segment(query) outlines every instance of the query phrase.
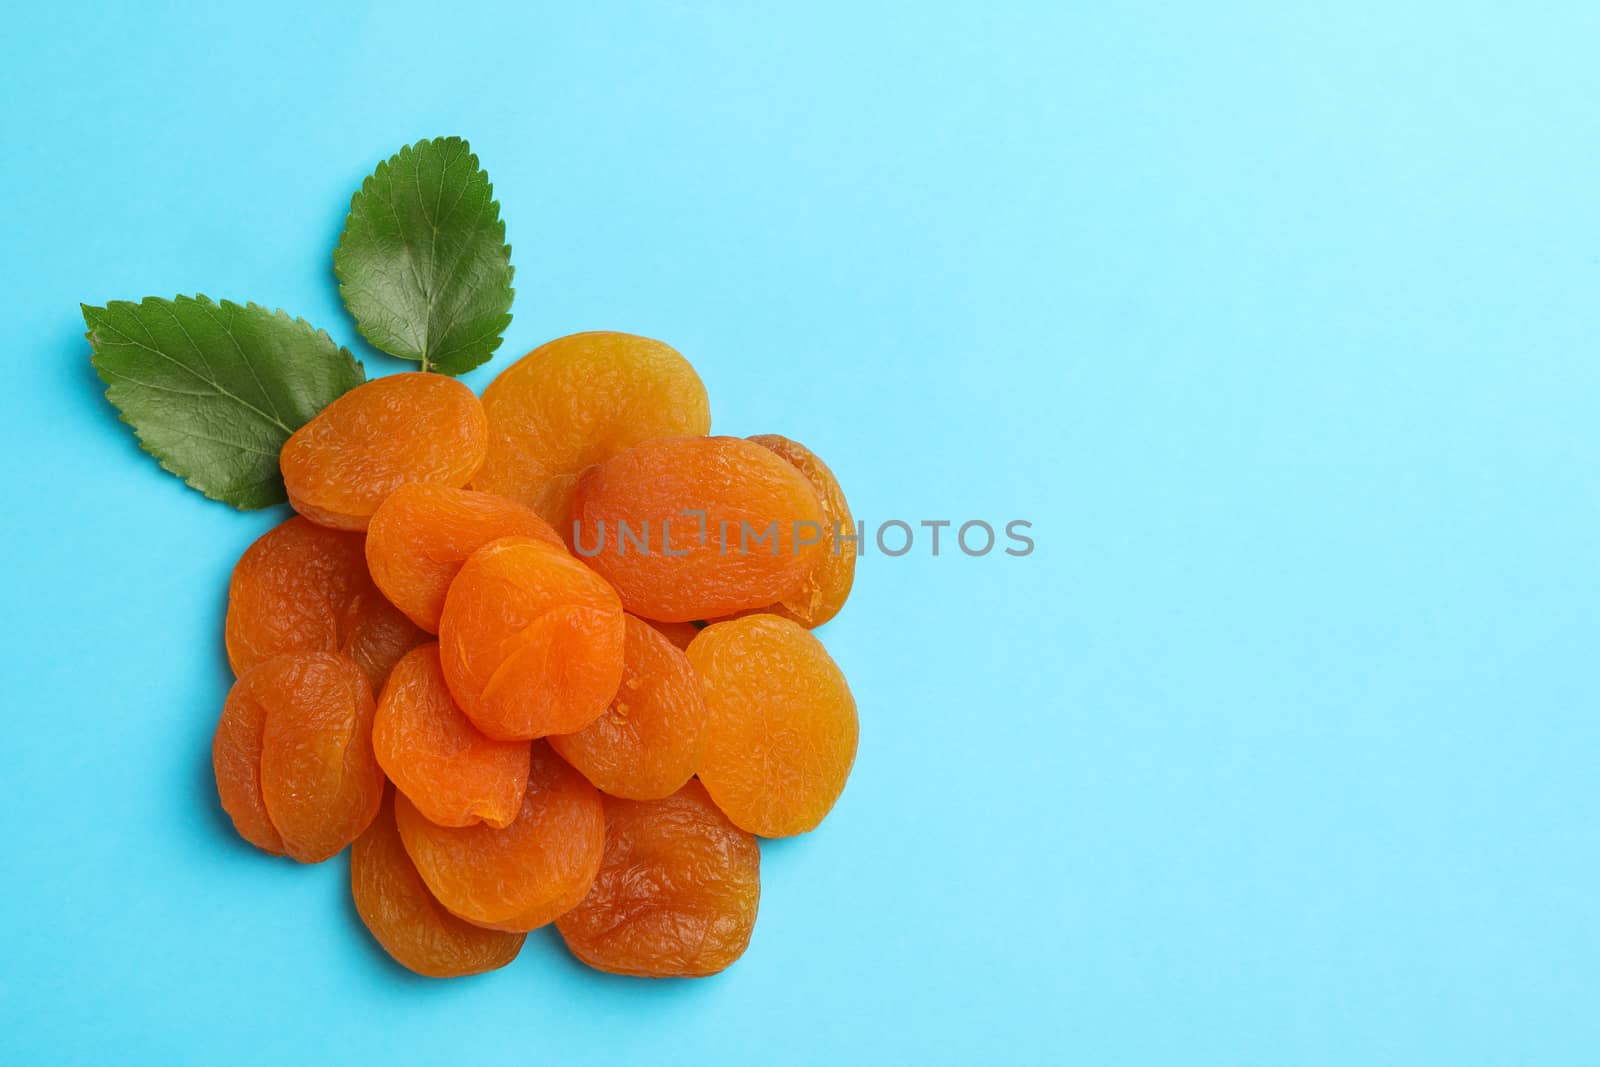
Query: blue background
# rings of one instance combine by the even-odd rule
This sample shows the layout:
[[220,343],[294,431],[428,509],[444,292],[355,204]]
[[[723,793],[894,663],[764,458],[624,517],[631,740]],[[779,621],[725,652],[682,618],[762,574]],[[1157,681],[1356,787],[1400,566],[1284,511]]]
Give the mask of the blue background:
[[[1124,1064],[1578,1064],[1600,1060],[1597,804],[1600,466],[1600,8],[1592,3],[1258,2],[1210,4],[725,4],[409,5],[31,5],[0,36],[5,581],[0,774],[0,1060],[15,1062],[787,1062],[1015,1059]],[[430,984],[391,966],[353,918],[344,858],[307,870],[265,858],[233,838],[214,800],[207,744],[229,680],[219,632],[230,564],[280,513],[239,514],[198,497],[139,453],[91,374],[76,303],[192,292],[283,307],[328,329],[382,373],[397,366],[356,343],[329,264],[351,193],[377,161],[412,139],[466,135],[495,179],[517,268],[518,303],[497,368],[544,339],[607,327],[666,338],[697,363],[722,433],[787,432],[831,461],[861,518],[1032,520],[1034,555],[867,557],[849,610],[823,633],[861,702],[862,744],[851,786],[819,832],[765,847],[762,916],[747,957],[713,981],[648,983],[590,974],[541,932],[512,968],[475,980]]]

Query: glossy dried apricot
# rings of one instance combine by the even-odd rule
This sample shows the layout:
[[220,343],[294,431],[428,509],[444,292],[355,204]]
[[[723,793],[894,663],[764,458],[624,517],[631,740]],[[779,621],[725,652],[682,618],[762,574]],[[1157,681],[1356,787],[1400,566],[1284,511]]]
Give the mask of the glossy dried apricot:
[[434,373],[408,372],[375,379],[346,392],[291,436],[280,453],[280,465],[289,501],[296,511],[320,524],[341,529],[363,530],[382,501],[400,485],[418,481],[457,487],[465,485],[482,465],[487,446],[487,423],[480,400],[462,382]]
[[443,676],[437,644],[430,642],[411,651],[394,669],[379,699],[372,734],[373,749],[384,772],[429,821],[442,826],[459,827],[484,822],[496,827],[507,827],[520,811],[527,784],[530,757],[528,742],[493,740],[477,730],[454,702]]
[[626,610],[652,620],[679,621],[714,618],[773,603],[795,594],[822,559],[823,514],[817,495],[800,471],[772,451],[752,442],[730,437],[672,437],[643,442],[583,472],[574,501],[577,553],[616,588]]
[[531,509],[506,498],[482,492],[424,483],[410,483],[395,490],[375,511],[368,528],[365,548],[368,567],[376,586],[418,626],[431,633],[437,633],[447,589],[463,563],[474,551],[491,541],[508,536],[527,536],[565,547],[556,532]]
[[600,866],[605,839],[603,810],[598,792],[542,742],[532,744],[530,775],[519,815],[509,826],[499,829],[484,825],[448,829],[429,822],[401,793],[395,803],[397,822],[406,850],[433,896],[452,913],[474,924],[500,930],[525,931],[544,925],[574,907],[587,893]]
[[764,837],[781,837],[809,831],[821,822],[842,792],[855,758],[859,729],[855,701],[840,670],[814,635],[791,620],[771,615],[752,615],[708,625],[691,644],[687,654],[700,680],[706,706],[704,749],[698,777],[721,809],[739,827]]
[[639,618],[626,616],[623,674],[617,691],[606,711],[579,732],[549,737],[551,746],[598,788],[613,796],[643,800],[669,797],[691,778],[699,766],[704,705],[697,680],[685,654],[663,635]]
[[670,797],[649,802],[605,798],[606,850],[594,885],[580,904],[557,920],[557,929],[571,951],[586,964],[606,972],[647,977],[693,977],[718,973],[740,957],[748,945],[757,915],[760,891],[760,853],[755,837],[733,825],[713,804],[700,784],[692,781]]
[[268,531],[250,546],[235,566],[230,585],[224,636],[230,664],[237,675],[272,657],[289,652],[342,651],[354,658],[367,672],[373,691],[380,689],[394,663],[423,637],[421,632],[380,593],[367,574],[361,534],[323,528],[298,515]]
[[503,371],[484,391],[483,402],[489,425],[488,455],[472,486],[519,500],[535,509],[566,538],[571,538],[571,499],[576,477],[583,469],[643,440],[660,436],[708,433],[711,422],[705,388],[687,360],[662,342],[624,333],[599,331],[565,336],[539,347]]
[[471,924],[447,911],[430,893],[404,848],[396,824],[392,797],[386,798],[378,816],[354,844],[351,853],[351,887],[355,906],[364,924],[389,955],[406,968],[428,977],[454,977],[482,973],[505,966],[517,956],[525,941],[526,934],[491,930]]
[[374,704],[366,675],[352,659],[334,653],[289,653],[258,664],[238,678],[226,700],[213,745],[213,759],[220,799],[243,837],[268,851],[285,853],[300,862],[315,863],[335,855],[360,834],[375,816],[382,796],[383,777],[373,753],[370,738]]
[[856,536],[855,524],[843,491],[830,468],[806,446],[780,434],[754,435],[747,439],[774,452],[802,473],[818,496],[822,511],[824,553],[814,569],[807,575],[797,590],[771,606],[771,613],[784,615],[808,628],[819,626],[834,617],[844,605],[852,588],[857,560],[857,544],[835,536],[836,532]]
[[479,729],[498,739],[526,739],[581,730],[606,709],[620,682],[623,661],[624,627],[622,607],[610,586],[563,550],[529,537],[510,537],[491,542],[468,558],[449,588],[440,627],[441,660],[448,685],[458,704]]

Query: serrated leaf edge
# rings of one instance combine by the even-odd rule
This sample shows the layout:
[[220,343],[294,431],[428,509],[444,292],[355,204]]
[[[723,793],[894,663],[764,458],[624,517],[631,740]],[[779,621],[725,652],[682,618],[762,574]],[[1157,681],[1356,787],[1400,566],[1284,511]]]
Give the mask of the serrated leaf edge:
[[[396,152],[378,163],[351,198],[345,222],[333,255],[333,265],[341,300],[361,336],[379,350],[393,357],[422,363],[429,369],[452,376],[466,373],[489,361],[504,342],[504,334],[513,318],[511,310],[515,296],[515,266],[511,262],[512,247],[505,239],[505,222],[499,201],[495,199],[493,182],[467,139],[452,134],[443,137],[424,138],[402,147]],[[506,287],[508,298],[506,310],[502,312],[504,321],[499,324],[482,359],[458,369],[440,369],[440,364],[427,353],[417,357],[394,352],[377,343],[367,332],[361,321],[350,308],[344,267],[345,256],[345,238],[358,203],[363,197],[376,195],[377,184],[397,161],[406,161],[429,145],[446,146],[458,142],[466,151],[470,165],[484,177],[487,197],[495,215],[495,230],[508,271]]]
[[[102,314],[116,307],[141,308],[151,304],[171,303],[175,305],[186,300],[219,310],[235,309],[266,312],[272,317],[286,321],[292,327],[324,340],[349,361],[362,381],[366,380],[365,366],[347,347],[340,345],[324,330],[318,329],[302,317],[291,316],[282,308],[271,309],[251,301],[242,305],[225,299],[218,302],[202,293],[193,295],[179,294],[170,299],[152,296],[143,297],[139,301],[111,300],[104,305],[91,305],[80,301],[80,309],[87,327],[85,337],[91,348],[90,363],[106,387],[104,395],[117,413],[119,420],[131,428],[141,450],[154,458],[159,466],[207,498],[242,511],[260,510],[285,501],[287,496],[249,507],[239,505],[198,483],[194,477],[184,474],[173,467],[168,456],[146,439],[140,427],[130,419],[112,394],[118,383],[112,381],[102,364],[91,313]],[[254,488],[272,481],[271,477],[247,484],[247,488]]]

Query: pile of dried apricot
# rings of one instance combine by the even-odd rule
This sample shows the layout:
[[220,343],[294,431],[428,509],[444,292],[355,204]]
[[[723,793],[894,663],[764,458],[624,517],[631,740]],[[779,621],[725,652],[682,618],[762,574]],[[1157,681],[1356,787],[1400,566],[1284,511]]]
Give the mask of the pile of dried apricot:
[[665,343],[603,331],[557,339],[508,367],[479,398],[457,380],[426,372],[395,374],[352,388],[287,439],[279,463],[295,516],[262,536],[238,561],[230,586],[225,645],[236,676],[212,745],[219,798],[241,836],[262,850],[310,864],[351,846],[351,885],[358,914],[387,953],[414,972],[441,977],[484,972],[511,962],[529,931],[552,923],[575,957],[600,970],[639,976],[703,976],[726,969],[748,947],[760,894],[758,837],[783,837],[815,829],[842,794],[859,739],[856,705],[842,673],[810,629],[835,616],[851,591],[857,552],[850,509],[830,469],[804,446],[782,436],[712,437],[706,390],[689,362]]

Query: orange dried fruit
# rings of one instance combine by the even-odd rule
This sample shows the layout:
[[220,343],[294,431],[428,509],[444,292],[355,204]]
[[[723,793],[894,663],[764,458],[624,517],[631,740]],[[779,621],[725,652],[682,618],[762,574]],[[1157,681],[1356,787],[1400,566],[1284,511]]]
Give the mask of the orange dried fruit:
[[791,620],[772,615],[750,615],[709,625],[691,644],[687,654],[699,678],[706,705],[704,749],[698,777],[717,804],[739,827],[765,837],[782,837],[809,831],[821,822],[842,792],[855,758],[859,730],[856,705],[841,671],[815,636]]
[[565,547],[556,532],[530,508],[493,494],[427,483],[408,483],[392,492],[373,514],[366,537],[366,559],[372,578],[382,592],[421,629],[437,634],[447,589],[463,563],[474,551],[493,540],[509,536],[527,536]]
[[577,733],[550,736],[551,747],[598,788],[613,796],[642,800],[670,796],[692,777],[699,765],[704,702],[687,656],[668,639],[643,620],[626,616],[623,674],[614,699],[601,715]]
[[456,977],[487,972],[507,965],[518,955],[525,941],[526,934],[491,930],[476,926],[450,913],[430,893],[405,850],[396,825],[392,798],[386,798],[377,817],[351,848],[351,889],[357,912],[372,935],[392,958],[414,972],[429,977]]
[[367,672],[372,689],[380,690],[393,664],[422,638],[422,633],[378,591],[366,571],[361,534],[323,528],[298,515],[268,531],[249,547],[236,565],[231,578],[224,636],[231,667],[239,675],[265,660],[287,652],[342,651],[354,658]]
[[409,652],[394,669],[379,699],[372,731],[373,750],[385,774],[428,820],[441,826],[458,827],[484,822],[495,827],[507,827],[520,812],[529,774],[529,743],[495,740],[479,732],[454,702],[443,676],[437,643],[430,642]]
[[653,627],[667,638],[670,642],[681,650],[686,650],[689,644],[699,632],[701,627],[692,622],[665,622],[646,620]]
[[487,423],[480,401],[463,383],[435,373],[408,372],[371,380],[344,394],[294,433],[281,449],[280,464],[289,501],[296,511],[320,524],[342,529],[363,530],[382,501],[403,483],[420,482],[460,487],[466,484],[482,464],[487,446]]
[[696,781],[666,798],[646,802],[605,797],[605,854],[592,888],[580,904],[557,920],[557,929],[571,951],[583,962],[602,971],[645,977],[693,977],[719,973],[740,957],[748,945],[757,915],[760,891],[760,852],[755,838],[730,822]]
[[489,425],[488,455],[472,486],[518,500],[536,509],[565,538],[571,538],[571,498],[577,475],[587,467],[650,437],[708,433],[711,420],[705,388],[687,360],[662,342],[624,333],[597,331],[561,337],[536,349],[503,371],[486,389],[482,398]]
[[356,661],[367,674],[374,693],[380,692],[395,664],[409,651],[428,636],[382,595],[368,579],[352,602],[348,627],[351,637],[341,651]]
[[797,590],[770,607],[771,613],[786,615],[807,628],[819,626],[834,617],[844,605],[852,588],[857,561],[857,543],[843,540],[835,534],[859,535],[842,489],[830,468],[806,446],[780,434],[754,435],[747,439],[774,452],[801,472],[818,496],[822,511],[824,551],[814,570],[807,575]]
[[260,766],[267,709],[262,703],[247,696],[248,690],[236,682],[226,699],[213,740],[213,769],[220,802],[240,836],[260,849],[280,856],[287,851],[284,842],[268,813],[261,783]]
[[763,606],[796,594],[823,558],[823,514],[817,494],[799,470],[772,451],[752,442],[730,437],[670,437],[646,441],[586,470],[579,481],[573,507],[577,531],[574,550],[615,587],[626,609],[647,619],[676,622],[720,617]]
[[542,742],[532,744],[530,773],[519,816],[507,827],[495,828],[482,824],[461,828],[440,827],[427,820],[401,793],[395,797],[397,824],[407,852],[432,895],[452,913],[472,923],[494,929],[525,932],[546,924],[573,907],[586,895],[599,868],[605,844],[604,817],[600,797],[593,787]]
[[499,739],[526,739],[581,730],[605,710],[621,681],[625,625],[622,608],[612,587],[561,549],[534,538],[512,537],[490,542],[467,560],[450,586],[440,624],[441,659],[447,683],[458,704],[480,730]]
[[267,660],[241,675],[227,697],[213,744],[213,760],[220,800],[242,836],[269,852],[282,852],[301,862],[314,864],[335,855],[360,834],[375,816],[382,796],[383,777],[370,745],[374,703],[365,673],[352,659],[331,652],[289,653]]

